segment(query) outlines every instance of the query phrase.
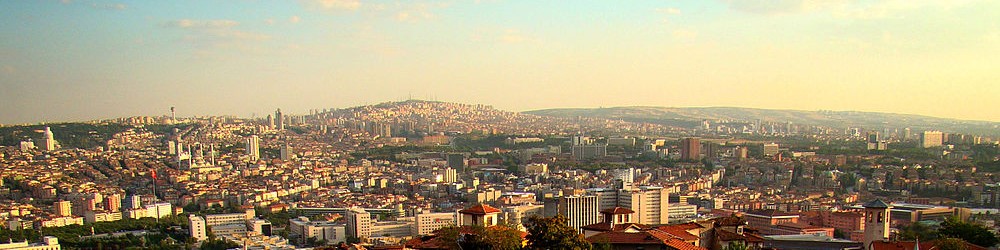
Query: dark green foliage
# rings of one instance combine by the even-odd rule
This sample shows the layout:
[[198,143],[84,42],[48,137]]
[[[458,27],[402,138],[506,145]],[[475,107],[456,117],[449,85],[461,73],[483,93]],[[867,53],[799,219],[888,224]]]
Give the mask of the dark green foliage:
[[908,225],[900,227],[899,236],[901,240],[911,241],[912,240],[925,240],[929,241],[938,238],[937,231],[924,223],[918,222]]
[[521,249],[522,243],[521,233],[511,227],[503,225],[489,227],[475,226],[466,226],[462,227],[454,226],[446,227],[436,232],[437,236],[434,240],[441,246],[451,249],[480,249],[503,250],[512,250]]
[[937,250],[967,250],[968,248],[964,241],[960,239],[956,238],[945,238],[938,240],[935,245]]
[[561,216],[554,217],[531,217],[527,224],[528,234],[527,238],[528,242],[526,249],[574,250],[580,250],[591,249],[591,244],[572,228],[567,225],[567,219]]
[[961,221],[954,217],[946,220],[941,226],[938,232],[941,237],[950,237],[959,238],[973,244],[985,247],[991,247],[997,244],[998,240],[994,233],[984,226],[980,225]]
[[53,132],[55,140],[64,148],[92,148],[98,146],[105,146],[108,139],[110,139],[114,134],[119,133],[131,128],[131,126],[118,124],[97,124],[75,123],[63,123],[59,124],[54,124],[6,127],[0,127],[0,145],[9,146],[17,146],[20,142],[30,138],[35,142],[38,147],[42,133],[35,131],[43,131],[47,125]]

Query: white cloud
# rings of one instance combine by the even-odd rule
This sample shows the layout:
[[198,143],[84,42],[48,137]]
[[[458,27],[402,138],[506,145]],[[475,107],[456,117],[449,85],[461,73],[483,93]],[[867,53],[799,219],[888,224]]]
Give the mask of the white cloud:
[[516,29],[509,29],[504,31],[504,32],[500,37],[500,41],[506,43],[510,43],[514,44],[517,43],[521,43],[533,41],[533,39],[527,36]]
[[123,10],[127,9],[127,5],[126,5],[122,3],[113,4],[107,3],[109,4],[103,4],[93,3],[89,6],[96,9],[113,10]]
[[679,28],[674,30],[673,30],[671,34],[674,38],[681,39],[692,39],[697,38],[698,34],[696,31],[689,29],[683,28]]
[[437,16],[432,12],[437,9],[442,9],[448,7],[448,4],[442,3],[417,3],[413,4],[397,4],[394,6],[389,7],[383,6],[378,6],[379,8],[372,10],[378,11],[388,9],[396,10],[395,18],[397,21],[412,22],[434,19]]
[[166,26],[170,27],[183,28],[224,28],[233,27],[239,25],[239,22],[231,20],[203,20],[183,19],[172,21],[167,23]]
[[268,18],[270,19],[266,19],[265,18],[264,23],[268,25],[272,25],[276,22],[274,21],[276,20],[272,19]]
[[297,23],[301,21],[301,20],[299,16],[293,16],[289,18],[289,22],[293,23]]
[[677,15],[681,14],[681,10],[671,7],[669,8],[657,8],[656,11],[662,13],[670,15]]
[[321,9],[328,10],[356,10],[361,7],[362,3],[358,0],[310,0],[306,1],[309,6]]

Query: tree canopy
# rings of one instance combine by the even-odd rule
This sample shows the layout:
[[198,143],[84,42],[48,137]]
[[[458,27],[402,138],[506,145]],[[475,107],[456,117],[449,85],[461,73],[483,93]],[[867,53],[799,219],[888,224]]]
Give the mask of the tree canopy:
[[546,218],[537,216],[529,218],[527,225],[528,234],[527,239],[528,241],[526,249],[571,250],[582,250],[591,249],[591,244],[572,228],[568,226],[567,219],[561,216],[551,217]]

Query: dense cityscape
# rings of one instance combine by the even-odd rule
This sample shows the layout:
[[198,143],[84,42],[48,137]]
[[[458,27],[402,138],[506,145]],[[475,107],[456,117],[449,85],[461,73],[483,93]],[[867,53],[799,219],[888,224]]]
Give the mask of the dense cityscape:
[[1000,202],[1000,137],[894,121],[878,127],[844,119],[829,126],[797,123],[778,118],[675,120],[610,119],[577,111],[569,115],[541,115],[503,111],[488,105],[411,100],[354,107],[313,109],[297,115],[277,108],[263,117],[207,116],[177,116],[184,111],[169,108],[169,114],[67,123],[7,125],[0,127],[0,249],[521,249],[672,249],[676,250],[847,249],[996,249]]

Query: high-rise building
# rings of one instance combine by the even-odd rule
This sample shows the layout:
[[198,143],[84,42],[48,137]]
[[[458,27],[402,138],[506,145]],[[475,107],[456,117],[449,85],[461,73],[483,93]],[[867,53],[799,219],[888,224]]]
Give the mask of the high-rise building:
[[283,161],[290,161],[292,157],[294,154],[292,148],[287,144],[285,144],[281,146],[280,151],[280,159]]
[[64,217],[71,216],[72,214],[72,204],[70,201],[62,200],[54,203],[55,215],[60,217]]
[[681,140],[681,160],[701,160],[700,152],[701,146],[699,138],[685,138]]
[[430,213],[424,212],[416,215],[412,235],[431,235],[434,231],[444,227],[457,224],[456,214],[454,212],[448,213]]
[[864,245],[863,248],[867,250],[871,250],[871,246],[872,242],[888,240],[890,231],[889,228],[889,224],[891,217],[890,205],[876,198],[876,200],[863,204],[865,216],[863,241]]
[[41,150],[46,151],[52,151],[56,149],[56,142],[54,138],[54,135],[50,128],[51,127],[45,127],[45,131],[43,133],[42,141],[40,147],[41,145]]
[[249,157],[250,161],[256,161],[260,159],[259,143],[260,139],[257,135],[251,135],[246,141],[246,152]]
[[347,224],[347,236],[361,239],[365,239],[371,236],[372,230],[372,222],[370,213],[361,208],[353,207],[346,211],[345,216]]
[[559,198],[557,211],[559,215],[561,215],[567,219],[567,224],[578,232],[582,226],[593,224],[599,221],[598,196],[587,195],[589,196],[564,196]]
[[189,215],[188,219],[189,221],[189,233],[191,237],[195,239],[195,241],[202,241],[207,239],[207,231],[205,219],[199,216],[193,215]]
[[877,132],[869,132],[867,135],[867,149],[869,150],[873,150],[882,151],[887,150],[887,142],[881,139],[880,134]]
[[141,199],[141,195],[130,195],[132,196],[128,196],[127,202],[126,206],[130,209],[138,209],[142,207]]
[[577,160],[585,160],[604,157],[607,156],[607,144],[583,144],[579,145],[572,145],[572,156]]
[[447,161],[448,167],[459,170],[464,170],[466,164],[465,159],[465,155],[461,154],[454,153],[452,154],[448,154],[447,157]]
[[110,212],[116,212],[120,210],[122,205],[122,200],[120,194],[113,194],[105,197],[104,198],[103,203],[105,210],[106,210]]
[[939,131],[925,131],[921,133],[920,142],[921,147],[926,148],[942,146],[943,144],[943,133]]
[[444,168],[443,181],[446,183],[453,183],[457,182],[458,178],[457,177],[457,173],[456,169],[450,168],[446,168],[445,170]]
[[285,118],[280,109],[277,109],[275,113],[276,125],[276,129],[279,130],[284,130],[285,128]]
[[587,190],[587,194],[598,198],[598,209],[602,210],[617,207],[621,207],[630,209],[635,212],[634,218],[637,223],[650,225],[665,224],[669,223],[669,190],[661,187],[645,186],[632,189],[591,189]]
[[273,116],[269,114],[266,119],[267,125],[267,129],[270,130],[274,130],[275,128],[275,121]]
[[779,144],[775,143],[767,143],[762,145],[762,152],[764,156],[773,156],[778,154],[780,149]]

